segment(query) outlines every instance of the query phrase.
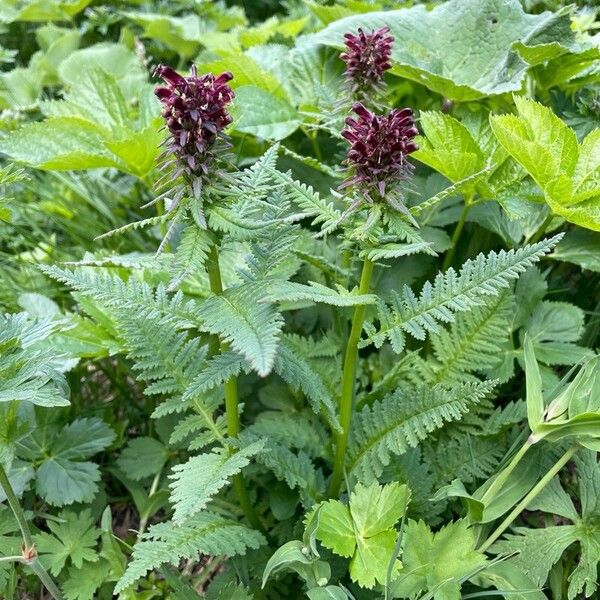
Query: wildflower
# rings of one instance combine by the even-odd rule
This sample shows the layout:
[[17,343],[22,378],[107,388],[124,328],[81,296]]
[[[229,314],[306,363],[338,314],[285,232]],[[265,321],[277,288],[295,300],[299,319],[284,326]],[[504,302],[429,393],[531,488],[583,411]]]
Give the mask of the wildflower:
[[381,89],[384,72],[391,67],[390,59],[392,46],[394,38],[388,34],[390,29],[386,27],[367,33],[359,27],[357,34],[346,33],[344,37],[346,48],[340,57],[346,64],[346,77],[352,93],[361,100],[366,100],[371,93]]
[[170,134],[167,144],[166,156],[175,158],[179,168],[176,176],[184,173],[193,178],[201,178],[209,174],[209,166],[214,158],[215,145],[219,140],[228,145],[222,133],[225,127],[231,123],[232,119],[227,110],[227,105],[233,100],[234,94],[228,83],[233,77],[231,73],[225,72],[216,77],[210,73],[198,77],[194,65],[191,76],[183,77],[168,66],[159,65],[154,73],[163,79],[166,85],[156,88],[155,93],[163,106],[162,114]]
[[396,209],[406,212],[398,191],[392,184],[409,178],[414,168],[407,160],[407,156],[418,148],[413,139],[419,133],[414,123],[413,113],[410,108],[394,109],[387,115],[376,115],[358,102],[352,107],[357,117],[348,117],[342,135],[350,144],[346,162],[350,169],[350,176],[340,187],[356,186],[361,191],[363,198],[372,203],[378,198],[387,202]]

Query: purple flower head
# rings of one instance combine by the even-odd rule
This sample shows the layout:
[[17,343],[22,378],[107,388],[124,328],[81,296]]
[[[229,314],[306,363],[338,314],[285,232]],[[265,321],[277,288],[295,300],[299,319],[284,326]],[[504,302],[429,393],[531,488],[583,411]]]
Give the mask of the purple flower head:
[[153,74],[162,78],[166,85],[155,88],[155,93],[163,106],[162,114],[170,134],[167,147],[167,154],[174,155],[184,172],[190,175],[200,176],[208,174],[208,166],[213,157],[211,150],[224,129],[232,120],[227,110],[227,105],[233,100],[234,94],[228,83],[234,77],[228,71],[216,77],[210,73],[198,77],[194,65],[190,77],[183,77],[171,68],[160,64]]
[[344,36],[346,49],[339,57],[346,63],[346,76],[352,92],[360,97],[378,89],[381,85],[384,72],[391,68],[390,58],[394,38],[389,35],[390,27],[385,27],[366,34],[363,29],[359,28],[357,34],[346,33]]
[[350,144],[347,156],[347,162],[352,174],[341,187],[354,185],[361,189],[365,197],[372,201],[371,193],[375,191],[383,198],[386,194],[386,188],[390,183],[408,178],[414,168],[407,160],[407,156],[418,148],[413,139],[418,133],[413,116],[413,112],[410,108],[394,109],[387,115],[375,115],[358,101],[352,108],[357,117],[348,117],[342,135]]

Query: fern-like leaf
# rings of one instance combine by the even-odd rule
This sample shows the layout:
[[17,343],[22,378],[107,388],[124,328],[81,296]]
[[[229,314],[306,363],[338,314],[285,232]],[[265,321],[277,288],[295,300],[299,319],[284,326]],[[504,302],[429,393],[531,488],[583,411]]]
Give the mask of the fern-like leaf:
[[153,526],[142,536],[142,540],[134,546],[133,559],[114,590],[118,594],[152,570],[168,562],[178,566],[180,559],[197,560],[202,555],[214,555],[235,556],[245,554],[248,549],[256,549],[266,542],[261,532],[247,528],[242,524],[209,512],[204,512],[197,515],[182,525],[176,526],[171,523],[161,523]]
[[230,478],[241,471],[250,462],[250,458],[260,452],[263,448],[264,444],[263,440],[259,440],[231,454],[226,450],[220,449],[193,457],[184,463],[173,467],[173,472],[170,477],[171,501],[174,507],[173,523],[180,524],[205,508],[211,497],[227,484]]
[[220,336],[223,341],[229,343],[234,350],[246,358],[251,366],[262,376],[266,376],[271,370],[276,356],[278,341],[283,324],[283,320],[272,304],[260,301],[265,297],[264,284],[247,284],[226,290],[223,294],[213,296],[204,301],[198,309],[197,315],[202,322],[200,326],[203,330]]
[[439,334],[441,322],[454,322],[456,313],[466,312],[476,307],[485,305],[488,296],[496,296],[509,286],[511,281],[516,279],[529,267],[550,251],[562,239],[562,233],[552,238],[515,250],[492,252],[486,256],[481,253],[476,259],[466,261],[458,274],[452,268],[438,275],[433,284],[427,281],[418,298],[409,287],[405,286],[402,295],[396,294],[390,308],[381,303],[379,307],[380,331],[369,331],[369,341],[379,346],[387,339],[391,342],[393,349],[398,353],[402,351],[405,345],[405,333],[423,341],[428,333]]
[[348,470],[361,481],[369,482],[381,475],[384,467],[388,464],[392,455],[400,455],[426,438],[428,434],[449,422],[458,420],[476,404],[488,395],[494,387],[494,381],[464,383],[450,388],[440,385],[432,387],[428,385],[402,387],[371,406],[367,406],[355,416],[349,448]]

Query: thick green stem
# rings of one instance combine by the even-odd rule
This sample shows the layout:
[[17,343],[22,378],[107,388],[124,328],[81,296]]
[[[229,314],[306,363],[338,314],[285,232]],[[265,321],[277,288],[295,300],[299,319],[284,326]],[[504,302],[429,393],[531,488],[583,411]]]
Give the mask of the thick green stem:
[[[240,425],[238,400],[237,377],[232,377],[224,383],[225,406],[226,410],[227,430],[229,437],[237,437],[240,431]],[[258,530],[266,532],[254,509],[250,499],[243,475],[240,473],[233,476],[232,483],[241,507],[249,523]],[[212,248],[207,261],[207,269],[210,287],[211,291],[215,294],[223,294],[223,288],[217,248],[215,244]],[[223,349],[227,349],[227,344],[221,344]],[[236,452],[232,448],[231,453]]]
[[445,257],[442,267],[443,272],[451,266],[453,260],[457,244],[462,232],[471,206],[471,198],[465,198],[465,203],[458,222],[452,236],[451,245]]
[[37,576],[50,594],[56,600],[63,600],[62,594],[45,569],[38,560],[34,544],[28,524],[20,504],[11,485],[4,467],[0,463],[0,486],[3,490],[20,529],[23,541],[23,555],[20,561],[29,566]]
[[550,482],[557,473],[562,469],[578,450],[578,446],[573,446],[567,450],[564,454],[544,476],[516,506],[482,545],[478,550],[482,552],[487,550],[505,531],[525,508],[535,499]]
[[499,474],[493,481],[488,489],[484,493],[480,501],[485,505],[490,503],[505,483],[510,475],[530,448],[532,444],[528,440],[519,450],[514,456],[506,468],[502,470]]
[[[356,367],[358,352],[358,346],[361,335],[365,312],[365,305],[358,305],[355,309],[350,332],[347,343],[342,376],[342,385],[339,406],[339,419],[343,431],[336,436],[336,448],[333,472],[329,489],[329,497],[338,497],[344,474],[344,467],[346,451],[351,422],[355,389]],[[363,295],[369,293],[370,282],[374,266],[373,262],[365,258],[363,265],[359,289],[359,294]]]

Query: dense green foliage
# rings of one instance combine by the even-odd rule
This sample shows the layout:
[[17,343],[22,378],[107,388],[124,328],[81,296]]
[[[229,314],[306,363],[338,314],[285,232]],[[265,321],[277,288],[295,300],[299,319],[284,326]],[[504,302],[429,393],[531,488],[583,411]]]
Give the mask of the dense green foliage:
[[[228,600],[306,598],[313,600],[427,599],[456,600],[494,595],[512,600],[597,598],[600,547],[600,124],[600,10],[583,1],[569,6],[558,0],[450,0],[433,2],[373,0],[155,0],[0,0],[0,598]],[[355,99],[341,58],[345,34],[388,26],[394,39],[388,70],[364,101],[377,115],[412,106],[419,133],[400,180],[363,194],[342,131]],[[161,146],[167,134],[152,72],[161,63],[184,73],[233,73],[229,142],[204,175],[161,168]]]

